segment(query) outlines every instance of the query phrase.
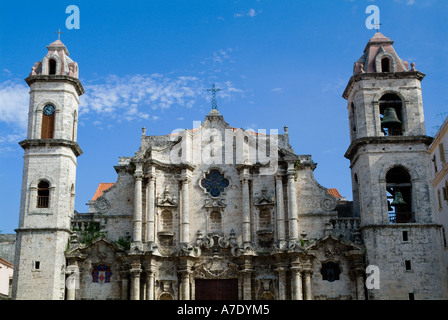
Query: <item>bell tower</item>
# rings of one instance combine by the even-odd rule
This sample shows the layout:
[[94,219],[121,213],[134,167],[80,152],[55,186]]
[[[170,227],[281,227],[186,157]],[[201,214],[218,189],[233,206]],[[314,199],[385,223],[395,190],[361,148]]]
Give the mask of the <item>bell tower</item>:
[[25,80],[30,88],[27,139],[19,143],[24,150],[24,158],[19,225],[17,232],[15,267],[12,295],[13,299],[44,299],[48,300],[65,299],[65,253],[70,233],[70,224],[74,211],[74,205],[77,159],[82,152],[77,143],[77,125],[79,97],[85,92],[78,78],[78,65],[69,56],[68,50],[59,39],[47,46],[48,52],[41,61],[35,63],[30,74]]
[[354,211],[361,219],[361,231],[366,250],[366,264],[378,266],[380,273],[380,288],[369,290],[369,299],[428,299],[447,298],[447,293],[441,264],[442,240],[441,226],[436,223],[432,192],[431,163],[428,148],[433,139],[425,135],[421,82],[426,75],[416,70],[414,64],[409,68],[408,63],[399,58],[393,47],[393,41],[377,32],[367,44],[363,55],[354,65],[353,74],[343,94],[347,102],[351,143],[345,155],[350,161],[352,181]]

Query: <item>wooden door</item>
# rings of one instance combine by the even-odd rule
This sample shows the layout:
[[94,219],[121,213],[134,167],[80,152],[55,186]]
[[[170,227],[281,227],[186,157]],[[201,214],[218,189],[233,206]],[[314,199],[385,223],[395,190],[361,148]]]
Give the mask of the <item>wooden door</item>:
[[195,300],[238,300],[238,279],[195,279]]

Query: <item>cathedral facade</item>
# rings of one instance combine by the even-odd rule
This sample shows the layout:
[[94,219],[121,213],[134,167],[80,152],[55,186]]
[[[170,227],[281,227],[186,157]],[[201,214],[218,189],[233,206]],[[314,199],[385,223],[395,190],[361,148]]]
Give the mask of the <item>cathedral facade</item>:
[[199,127],[161,136],[148,135],[143,127],[140,147],[133,156],[118,158],[116,183],[100,184],[87,213],[74,212],[77,157],[83,153],[77,143],[77,117],[79,97],[85,92],[78,78],[78,64],[69,58],[67,47],[58,40],[48,46],[48,54],[34,66],[26,81],[30,87],[30,106],[27,139],[19,143],[25,151],[20,219],[17,234],[13,288],[13,299],[50,299],[193,300],[216,299],[248,300],[375,299],[447,299],[446,268],[442,261],[442,229],[435,219],[428,147],[433,140],[425,134],[420,81],[425,76],[397,56],[389,39],[378,32],[368,43],[361,58],[357,61],[343,96],[347,101],[351,143],[345,155],[352,169],[353,201],[347,201],[334,190],[321,186],[315,179],[313,173],[316,166],[310,155],[297,154],[290,144],[287,126],[280,133],[275,130],[254,132],[231,127],[214,105]]

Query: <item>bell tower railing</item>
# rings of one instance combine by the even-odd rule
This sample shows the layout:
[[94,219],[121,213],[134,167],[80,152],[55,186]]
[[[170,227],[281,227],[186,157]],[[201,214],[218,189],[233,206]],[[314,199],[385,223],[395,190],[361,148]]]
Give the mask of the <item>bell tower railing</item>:
[[391,224],[400,223],[410,223],[415,222],[414,215],[414,213],[412,212],[396,212],[392,213],[389,213],[389,221]]

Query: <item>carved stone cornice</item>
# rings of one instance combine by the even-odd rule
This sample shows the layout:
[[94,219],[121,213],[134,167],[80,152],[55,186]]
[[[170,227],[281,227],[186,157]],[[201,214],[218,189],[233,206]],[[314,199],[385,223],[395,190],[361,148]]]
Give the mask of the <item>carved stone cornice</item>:
[[37,82],[66,82],[72,84],[76,90],[79,96],[81,96],[85,91],[79,79],[70,76],[62,75],[34,75],[30,76],[25,79],[26,83],[30,86],[34,83]]
[[77,143],[77,142],[69,140],[61,139],[28,139],[20,142],[19,143],[20,146],[24,149],[28,149],[34,147],[66,147],[71,149],[76,157],[80,156],[83,152]]

